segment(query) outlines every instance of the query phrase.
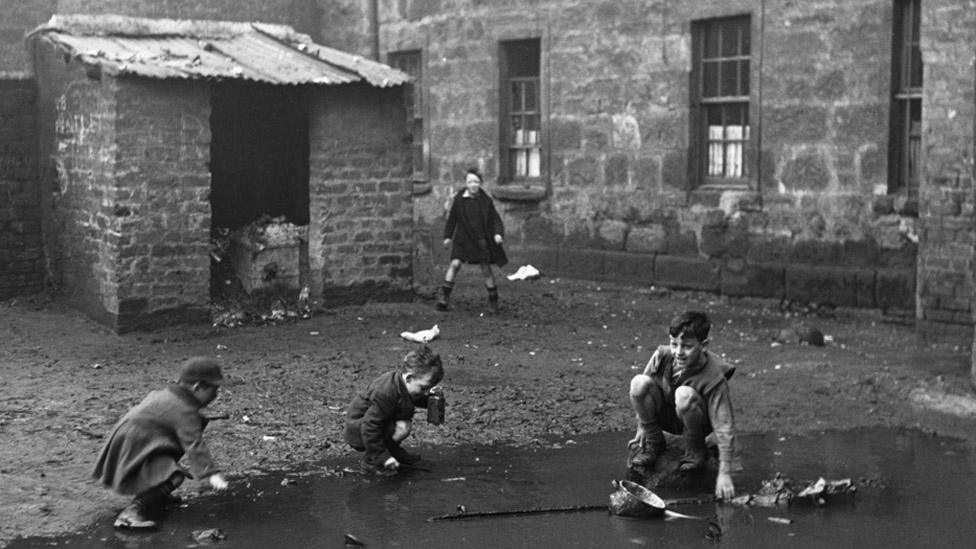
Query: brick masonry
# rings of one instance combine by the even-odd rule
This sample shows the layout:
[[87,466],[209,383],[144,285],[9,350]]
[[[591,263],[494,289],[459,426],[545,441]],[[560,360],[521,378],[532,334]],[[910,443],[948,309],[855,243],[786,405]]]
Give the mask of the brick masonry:
[[40,198],[36,184],[37,154],[36,84],[32,78],[0,79],[0,299],[37,292],[42,289],[43,275],[43,256],[40,205]]

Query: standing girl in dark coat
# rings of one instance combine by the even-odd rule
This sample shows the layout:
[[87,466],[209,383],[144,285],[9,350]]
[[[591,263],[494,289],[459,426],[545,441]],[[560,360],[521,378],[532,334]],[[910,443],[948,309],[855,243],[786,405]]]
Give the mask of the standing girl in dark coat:
[[501,245],[504,239],[504,226],[490,196],[481,189],[483,178],[476,168],[468,168],[465,177],[465,188],[456,193],[444,228],[444,247],[447,248],[452,242],[451,261],[446,272],[444,281],[438,293],[436,306],[440,310],[447,310],[456,275],[463,263],[478,264],[481,269],[488,295],[490,309],[492,313],[498,313],[498,292],[491,265],[501,267],[508,263],[507,257]]

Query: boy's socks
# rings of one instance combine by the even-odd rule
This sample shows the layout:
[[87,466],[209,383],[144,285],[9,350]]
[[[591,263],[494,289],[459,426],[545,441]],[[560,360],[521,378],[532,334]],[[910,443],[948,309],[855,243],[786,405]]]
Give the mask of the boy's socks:
[[438,290],[436,305],[438,310],[447,310],[449,305],[449,298],[454,286],[454,282],[445,280]]
[[492,313],[497,313],[499,310],[499,302],[498,291],[497,287],[488,287],[487,290],[488,294],[489,306]]

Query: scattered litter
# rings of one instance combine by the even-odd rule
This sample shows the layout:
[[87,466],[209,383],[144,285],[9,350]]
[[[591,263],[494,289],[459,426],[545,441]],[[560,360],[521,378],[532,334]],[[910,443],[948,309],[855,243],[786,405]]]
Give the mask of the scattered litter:
[[99,369],[102,367],[100,363],[96,363],[91,366],[94,369]]
[[195,530],[191,533],[191,537],[194,541],[201,542],[218,542],[226,539],[226,536],[220,528],[212,528],[211,529]]
[[286,478],[282,480],[280,484],[281,486],[285,486],[297,484],[297,480],[289,478]]
[[826,505],[832,496],[845,495],[852,497],[856,490],[850,478],[832,481],[827,481],[822,477],[813,482],[801,483],[796,483],[792,480],[777,473],[773,479],[764,482],[757,494],[747,494],[734,498],[731,503],[737,505],[768,507],[791,504],[799,501],[806,500],[818,505]]
[[276,437],[275,436],[265,435],[262,438],[263,441],[275,441],[276,439]]
[[310,334],[308,335],[316,336],[320,334],[320,332],[318,331],[312,331],[308,333]]
[[438,326],[436,323],[432,328],[416,332],[405,331],[400,333],[400,337],[409,341],[420,343],[426,343],[431,341],[439,335],[440,331]]
[[785,518],[781,517],[768,517],[767,520],[768,520],[775,523],[782,524],[790,524],[793,522],[792,519]]
[[442,482],[451,482],[466,481],[466,477],[460,476],[462,477],[453,477],[442,479]]
[[352,546],[365,547],[366,544],[361,541],[355,536],[346,532],[344,542],[346,546]]
[[540,272],[534,267],[530,265],[525,265],[520,267],[514,274],[508,276],[507,278],[512,281],[519,280],[529,280],[538,279],[540,276]]

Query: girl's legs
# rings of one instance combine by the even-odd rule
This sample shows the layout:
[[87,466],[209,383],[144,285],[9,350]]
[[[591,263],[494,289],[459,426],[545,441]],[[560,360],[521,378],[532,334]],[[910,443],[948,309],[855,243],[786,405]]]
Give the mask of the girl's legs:
[[490,311],[497,314],[499,310],[498,297],[498,292],[496,284],[490,264],[484,263],[480,265],[488,295]]
[[444,281],[438,291],[436,304],[437,310],[447,310],[449,305],[449,298],[454,286],[454,280],[461,267],[461,260],[457,259],[453,259],[450,263],[446,272]]

